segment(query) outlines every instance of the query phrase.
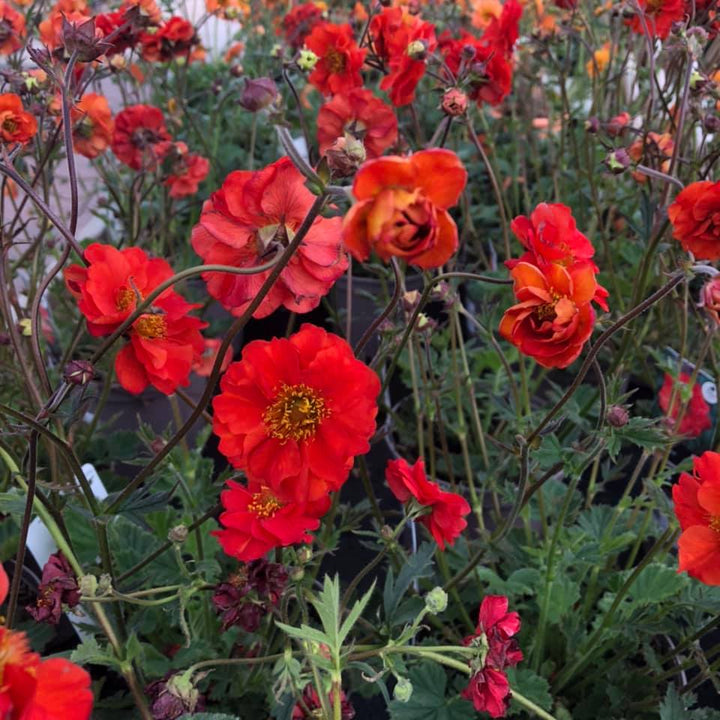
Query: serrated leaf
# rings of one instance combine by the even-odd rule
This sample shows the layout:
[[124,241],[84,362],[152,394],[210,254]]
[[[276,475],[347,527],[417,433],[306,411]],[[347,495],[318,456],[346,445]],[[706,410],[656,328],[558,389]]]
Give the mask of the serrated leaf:
[[[552,697],[549,692],[549,685],[548,681],[531,670],[527,668],[507,668],[506,672],[510,685],[511,689],[515,689],[519,693],[545,710],[549,711],[552,706]],[[511,709],[515,711],[522,710],[523,713],[527,711],[516,702],[511,704]]]
[[347,636],[366,606],[375,589],[375,581],[362,598],[355,603],[339,630],[338,643],[338,647],[342,646]]
[[425,542],[420,547],[408,560],[403,566],[395,582],[392,569],[388,570],[383,595],[383,601],[385,616],[389,624],[392,625],[397,622],[395,614],[403,597],[414,580],[430,576],[432,571],[432,559],[435,549],[434,543]]
[[629,593],[636,605],[643,605],[656,604],[671,597],[680,592],[685,582],[684,578],[671,568],[657,563],[651,563],[641,571],[630,589]]
[[320,618],[325,634],[327,637],[326,641],[332,651],[338,652],[341,644],[339,640],[339,630],[340,596],[339,579],[337,575],[331,579],[327,574],[324,578],[323,590],[318,593],[317,597],[312,600],[313,605]]
[[77,647],[72,652],[70,657],[71,661],[79,665],[93,664],[98,665],[117,667],[119,666],[119,662],[110,651],[102,648],[94,637],[88,637]]
[[315,642],[330,646],[330,638],[321,631],[304,624],[299,628],[284,624],[276,620],[274,624],[290,636],[304,641]]
[[569,613],[573,605],[577,602],[580,597],[580,589],[579,585],[566,575],[560,574],[554,579],[550,588],[550,598],[548,612],[548,618],[551,623],[558,623]]

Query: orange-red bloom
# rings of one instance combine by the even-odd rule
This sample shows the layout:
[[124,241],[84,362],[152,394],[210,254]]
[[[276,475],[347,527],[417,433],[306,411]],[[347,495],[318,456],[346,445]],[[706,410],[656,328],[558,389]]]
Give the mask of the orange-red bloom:
[[672,494],[675,512],[683,532],[678,540],[679,558],[678,572],[687,571],[689,575],[708,585],[720,586],[720,454],[708,451],[693,459],[693,474],[682,473],[677,484],[673,486]]
[[[164,118],[161,110],[155,107],[141,104],[128,107],[121,111],[115,118],[115,126],[112,144],[112,150],[119,160],[129,167],[135,170],[155,168],[158,161],[158,145],[164,141],[170,140],[170,136],[166,128]],[[160,148],[165,149],[165,145]]]
[[104,96],[94,93],[86,93],[71,109],[71,118],[73,122],[73,140],[75,151],[88,158],[94,158],[106,151],[113,139],[114,124],[111,111],[107,100]]
[[317,121],[319,146],[322,155],[339,138],[343,138],[346,132],[363,141],[367,156],[369,160],[378,157],[397,140],[397,119],[393,110],[379,99],[375,97],[371,91],[363,88],[354,88],[347,92],[339,93],[320,108]]
[[[675,384],[671,375],[666,372],[663,385],[658,396],[658,401],[661,409],[672,421],[676,421],[681,411],[684,410],[683,415],[677,430],[678,434],[696,438],[713,425],[710,414],[710,407],[703,397],[701,385],[696,382],[692,389],[692,393],[687,406],[681,399],[681,388],[676,388],[674,393],[675,397],[671,409],[670,404]],[[686,373],[681,373],[678,378],[679,384],[683,387],[687,386],[691,376]]]
[[313,71],[308,78],[309,82],[324,94],[331,95],[362,85],[363,81],[360,73],[367,50],[358,48],[349,25],[337,25],[327,22],[323,22],[316,25],[305,41],[306,47],[315,53],[319,59]]
[[174,16],[152,33],[144,33],[140,38],[143,59],[153,62],[167,62],[178,56],[187,56],[198,42],[198,40],[194,26],[187,20],[178,16]]
[[316,25],[322,22],[323,14],[323,10],[317,2],[306,2],[295,6],[288,12],[284,16],[282,20],[282,31],[288,44],[296,50],[302,47],[307,37]]
[[[150,383],[162,393],[171,394],[180,385],[188,385],[191,368],[204,351],[204,341],[199,331],[206,325],[197,318],[187,315],[194,307],[169,287],[156,298],[146,312],[136,319],[128,330],[129,341],[116,356],[115,368],[120,384],[130,393],[141,393]],[[164,259],[150,259],[140,248],[127,248],[120,251],[111,246],[95,243],[86,248],[85,255],[90,267],[72,265],[64,271],[66,286],[78,301],[79,309],[87,319],[88,331],[95,337],[107,335],[114,331],[120,323],[132,314],[140,301],[159,285],[173,275],[171,267]]]
[[590,263],[581,263],[565,267],[556,263],[550,263],[541,267],[525,262],[518,262],[511,271],[514,282],[514,292],[519,302],[505,312],[500,324],[500,333],[507,340],[517,346],[521,353],[531,356],[544,367],[567,367],[577,358],[593,330],[596,315],[590,303],[597,293],[597,283]]
[[[305,186],[305,179],[286,156],[260,171],[233,171],[225,180],[221,189],[215,192],[205,204],[198,223],[193,230],[191,240],[193,247],[206,263],[250,267],[264,263],[291,241],[311,207],[315,198]],[[304,313],[314,309],[347,267],[347,258],[342,248],[340,219],[318,217],[272,288],[254,313],[254,317],[265,317],[282,305],[292,311]],[[232,275],[214,272],[203,274],[209,293],[235,315],[242,315],[269,274],[269,270],[251,275]]]
[[[193,372],[202,377],[208,377],[210,376],[220,348],[222,340],[214,338],[204,338],[205,347],[201,356],[197,358],[192,367]],[[230,346],[226,352],[220,367],[220,371],[224,373],[232,359],[233,352]]]
[[25,17],[14,9],[11,5],[3,1],[0,1],[0,55],[8,55],[18,50],[22,47],[26,29]]
[[37,133],[37,121],[32,114],[24,110],[20,97],[12,93],[0,94],[0,141],[7,143],[25,143]]
[[[594,273],[598,273],[598,268],[591,260],[595,250],[589,239],[578,230],[570,208],[560,203],[553,204],[539,203],[529,217],[519,215],[511,222],[511,229],[527,251],[518,259],[512,259],[505,262],[506,268],[511,269],[521,262],[543,266],[549,263],[557,263],[566,267],[573,265],[588,264]],[[608,291],[598,284],[593,300],[607,312],[608,308],[607,301]]]
[[427,479],[423,459],[418,459],[413,466],[403,459],[388,461],[385,474],[388,485],[395,496],[400,502],[405,503],[412,499],[419,505],[427,509],[426,513],[417,518],[417,522],[423,524],[430,532],[440,548],[444,551],[446,543],[452,546],[467,525],[464,518],[470,511],[470,507],[465,499],[456,493],[442,491],[439,486]]
[[380,58],[389,65],[390,72],[383,78],[380,87],[389,93],[392,104],[399,107],[410,103],[414,100],[416,86],[425,73],[426,67],[425,59],[428,53],[434,52],[437,47],[434,25],[400,7],[384,9],[371,19],[370,34],[373,39],[373,47]]
[[684,188],[678,195],[668,209],[668,215],[673,227],[673,237],[679,241],[685,250],[694,254],[697,259],[714,261],[720,259],[720,182],[702,181],[692,183]]
[[684,19],[685,11],[684,0],[638,0],[638,5],[642,14],[636,14],[625,22],[635,34],[645,34],[644,25],[650,37],[664,39],[668,36],[673,24]]
[[466,184],[467,173],[460,160],[453,152],[442,149],[432,149],[418,152],[408,157],[392,156],[368,161],[358,171],[353,186],[353,194],[358,201],[345,216],[343,227],[343,239],[348,250],[360,261],[367,260],[373,250],[386,263],[393,256],[403,258],[410,264],[427,269],[442,266],[457,249],[458,241],[457,227],[447,211],[449,207],[455,205]]
[[187,145],[183,142],[168,142],[165,150],[159,148],[158,153],[162,155],[164,165],[167,169],[167,176],[163,184],[170,188],[170,197],[177,199],[195,194],[198,190],[198,186],[207,176],[210,166],[209,162],[206,158],[196,154],[189,153]]
[[[89,720],[92,711],[93,697],[90,687],[90,676],[86,671],[65,659],[57,658],[42,660],[38,654],[31,652],[25,634],[0,626],[0,717],[9,720]],[[8,589],[8,577],[0,564],[0,605],[4,602]]]
[[320,527],[318,516],[307,513],[305,506],[297,502],[287,502],[279,499],[272,489],[259,483],[251,483],[247,488],[236,482],[228,481],[226,490],[221,493],[221,500],[224,510],[219,519],[224,528],[212,533],[218,540],[227,554],[245,562],[261,558],[272,549],[313,540],[307,533]]
[[374,429],[380,383],[375,373],[354,357],[348,342],[315,326],[306,324],[290,338],[251,342],[244,348],[241,360],[230,365],[221,381],[221,392],[213,401],[213,429],[220,439],[219,448],[235,468],[243,470],[252,481],[266,485],[284,502],[323,502],[327,493],[338,489],[347,479],[354,457],[367,452]]

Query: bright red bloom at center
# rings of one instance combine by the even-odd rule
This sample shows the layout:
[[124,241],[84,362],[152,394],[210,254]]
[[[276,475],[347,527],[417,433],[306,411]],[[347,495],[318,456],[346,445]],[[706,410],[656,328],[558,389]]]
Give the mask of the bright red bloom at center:
[[420,458],[412,467],[403,459],[388,461],[385,475],[388,485],[395,496],[400,502],[405,503],[412,498],[421,506],[428,508],[429,512],[419,517],[417,521],[425,526],[433,536],[441,550],[445,550],[445,544],[453,545],[455,540],[468,525],[464,518],[470,511],[470,507],[465,499],[456,493],[442,491],[438,485],[428,480],[425,472],[424,461]]
[[355,87],[362,86],[363,82],[360,71],[364,62],[367,50],[359,48],[354,38],[351,25],[336,25],[325,21],[316,25],[305,41],[306,47],[315,53],[319,59],[308,80],[324,94],[331,95]]
[[720,586],[720,454],[708,451],[693,459],[693,474],[682,473],[672,492],[676,515],[683,531],[678,541],[679,555],[679,572],[687,571],[689,575],[708,585]]
[[[30,651],[25,634],[0,627],[0,717],[12,720],[89,720],[92,711],[93,697],[90,687],[90,677],[86,671],[67,660],[57,658],[42,660],[39,655]],[[0,604],[4,603],[8,588],[8,577],[0,564]]]
[[137,170],[154,168],[158,160],[158,144],[171,139],[166,127],[161,109],[147,105],[133,105],[118,113],[115,119],[115,125],[112,146],[112,150],[119,160],[132,169]]
[[374,429],[380,383],[375,373],[354,357],[352,350],[344,340],[310,324],[306,324],[290,338],[251,342],[244,348],[241,360],[230,365],[220,384],[221,392],[213,401],[214,419],[213,430],[220,437],[219,449],[235,467],[244,470],[251,481],[268,486],[281,501],[304,502],[324,501],[327,492],[338,489],[347,478],[355,456],[367,452]]
[[[238,267],[253,267],[268,261],[291,241],[316,198],[304,185],[305,179],[288,158],[283,158],[263,169],[256,171],[236,171],[227,176],[221,189],[215,192],[205,204],[198,224],[193,228],[191,240],[193,247],[206,263],[230,265]],[[266,317],[282,305],[291,311],[304,313],[314,309],[347,267],[347,259],[342,247],[340,233],[341,219],[317,217],[296,252],[254,314],[255,318]],[[250,275],[232,275],[216,272],[203,274],[209,293],[235,315],[242,315],[271,271]]]

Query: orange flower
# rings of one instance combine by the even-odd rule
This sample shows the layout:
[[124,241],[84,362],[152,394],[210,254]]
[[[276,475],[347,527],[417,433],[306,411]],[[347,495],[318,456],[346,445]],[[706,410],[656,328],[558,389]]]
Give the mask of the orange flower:
[[366,162],[357,173],[353,186],[353,194],[358,201],[345,216],[343,227],[343,239],[348,250],[360,261],[367,260],[373,250],[386,263],[393,256],[403,258],[410,264],[426,269],[442,266],[457,249],[458,239],[457,228],[447,209],[456,204],[466,184],[467,173],[460,160],[453,152],[441,149],[419,151],[410,157],[390,156]]
[[221,18],[228,20],[237,20],[240,18],[246,18],[250,12],[249,4],[243,0],[206,0],[206,9],[208,13],[216,14]]
[[511,271],[514,282],[514,293],[520,302],[506,311],[501,321],[499,330],[502,336],[544,367],[567,367],[577,358],[593,330],[596,315],[590,303],[598,290],[592,265],[586,262],[564,267],[556,263],[549,263],[541,268],[526,262],[518,262]]
[[610,61],[610,43],[607,42],[599,49],[594,52],[593,58],[586,63],[586,70],[589,77],[592,78],[598,75],[602,75],[608,66]]
[[71,110],[71,117],[73,121],[73,139],[75,150],[82,155],[92,159],[105,152],[112,141],[114,126],[112,115],[107,99],[102,95],[87,92]]
[[16,51],[22,47],[26,25],[24,16],[18,12],[7,3],[0,0],[0,55],[8,55]]
[[[672,137],[669,133],[660,134],[655,132],[650,132],[647,136],[645,146],[646,150],[643,154],[643,143],[642,138],[636,140],[627,150],[628,154],[633,161],[638,162],[642,162],[644,155],[646,163],[652,166],[656,166],[663,172],[668,172],[671,158],[673,153],[674,143]],[[631,175],[637,182],[642,184],[648,182],[648,177],[639,172],[632,172]]]
[[[38,26],[41,41],[51,52],[63,46],[63,19],[72,24],[80,25],[91,18],[87,8],[86,0],[59,0],[53,6],[45,19]],[[98,29],[96,35],[101,34]]]
[[712,261],[720,259],[720,182],[702,181],[689,184],[678,194],[674,202],[668,209],[668,215],[673,227],[673,237],[679,240],[684,250],[691,252],[699,259]]
[[315,53],[319,59],[308,80],[324,94],[332,95],[341,91],[362,85],[363,81],[360,73],[367,51],[358,47],[353,37],[352,28],[348,25],[335,25],[326,21],[316,25],[305,41],[306,47]]
[[494,18],[499,18],[502,11],[502,5],[500,0],[473,0],[472,4],[473,12],[471,21],[473,26],[482,30],[486,28]]
[[643,16],[637,13],[625,22],[630,26],[633,32],[641,35],[645,34],[645,26],[650,37],[664,39],[668,36],[674,23],[683,20],[685,13],[684,0],[638,0],[638,5]]
[[708,585],[720,586],[720,454],[708,451],[693,459],[693,474],[682,473],[677,484],[673,486],[672,493],[675,513],[683,531],[678,541],[679,559],[678,572],[686,571],[691,576]]
[[[90,676],[86,671],[65,659],[55,658],[42,660],[38,654],[31,652],[25,634],[0,626],[0,716],[12,720],[89,720],[92,711],[93,697],[90,687]],[[6,599],[8,588],[8,577],[0,564],[0,606]]]
[[20,97],[12,93],[0,94],[0,141],[7,143],[26,143],[37,133],[37,122],[34,116],[24,110]]

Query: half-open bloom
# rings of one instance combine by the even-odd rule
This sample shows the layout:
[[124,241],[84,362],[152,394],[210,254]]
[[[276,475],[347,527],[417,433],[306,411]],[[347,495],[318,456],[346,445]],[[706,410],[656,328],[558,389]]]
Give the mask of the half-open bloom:
[[442,266],[457,249],[458,239],[457,228],[447,209],[456,204],[466,184],[467,173],[460,160],[453,152],[442,149],[431,149],[418,152],[408,157],[388,156],[366,162],[357,173],[353,186],[353,194],[358,201],[346,214],[343,227],[343,238],[346,246],[356,259],[364,262],[373,251],[386,262],[392,257],[404,258],[409,264],[426,269]]
[[550,263],[542,267],[525,262],[518,262],[510,272],[514,282],[514,292],[519,303],[508,309],[502,318],[499,329],[502,336],[517,347],[524,354],[531,356],[544,367],[567,367],[577,358],[593,330],[596,315],[590,303],[598,292],[594,271],[589,263],[580,263],[566,267],[556,263]]
[[[305,179],[286,156],[259,171],[236,171],[229,174],[220,190],[216,191],[205,204],[198,223],[193,229],[191,239],[193,247],[206,263],[248,268],[263,264],[290,243],[316,199],[305,186]],[[253,315],[256,319],[270,314],[282,305],[293,312],[304,313],[315,308],[347,267],[347,258],[341,244],[341,219],[317,217],[295,253]],[[209,293],[235,315],[242,315],[272,270],[249,275],[235,275],[213,272],[203,274]]]
[[244,348],[241,360],[230,365],[220,383],[221,392],[213,401],[213,430],[220,437],[219,449],[235,467],[244,470],[250,479],[267,485],[281,498],[301,502],[323,500],[327,492],[338,489],[348,477],[354,457],[367,452],[374,429],[380,383],[376,374],[355,357],[346,341],[313,325],[304,324],[298,332],[288,338],[252,342]]
[[424,525],[430,532],[440,548],[444,551],[446,543],[452,546],[467,525],[465,517],[470,511],[470,506],[464,498],[456,493],[442,491],[440,487],[427,478],[423,459],[418,459],[413,466],[403,459],[388,461],[385,475],[388,485],[395,496],[400,502],[405,503],[412,499],[419,505],[427,509],[426,513],[417,518],[418,522]]
[[720,586],[720,454],[708,451],[693,459],[693,474],[682,473],[677,484],[673,486],[672,494],[675,512],[683,532],[678,540],[679,556],[679,572],[687,571],[689,575],[708,585]]
[[673,237],[679,241],[685,250],[694,254],[697,259],[714,261],[720,259],[720,182],[700,181],[687,185],[678,195],[668,209],[668,216],[673,227]]

